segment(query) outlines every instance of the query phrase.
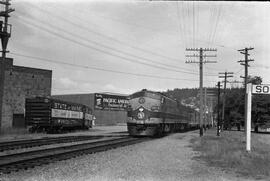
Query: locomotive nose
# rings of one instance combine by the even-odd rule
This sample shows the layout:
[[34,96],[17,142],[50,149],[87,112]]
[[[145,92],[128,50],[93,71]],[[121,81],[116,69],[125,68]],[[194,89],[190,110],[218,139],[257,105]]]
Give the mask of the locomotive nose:
[[147,113],[146,109],[145,109],[142,107],[138,109],[137,115],[137,119],[143,120],[147,119]]
[[140,119],[144,119],[145,115],[143,112],[138,112],[137,116],[139,120]]

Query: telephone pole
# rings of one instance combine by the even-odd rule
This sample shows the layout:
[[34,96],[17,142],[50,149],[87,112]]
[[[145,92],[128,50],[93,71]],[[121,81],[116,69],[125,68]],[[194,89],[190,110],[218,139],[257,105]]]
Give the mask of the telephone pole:
[[238,50],[240,53],[245,55],[245,60],[241,60],[237,62],[241,63],[239,64],[245,66],[245,76],[241,76],[239,77],[244,78],[244,83],[245,93],[246,91],[247,84],[248,72],[248,67],[251,65],[247,64],[251,61],[255,61],[252,59],[248,59],[248,55],[249,56],[251,55],[247,52],[250,50],[251,50],[255,49],[253,48],[249,47],[251,48],[247,48],[239,50]]
[[217,111],[217,136],[220,136],[220,109],[219,111],[220,107],[220,88],[221,86],[219,81],[217,85],[218,87],[218,96]]
[[[247,90],[247,86],[248,70],[249,65],[248,63],[255,60],[251,59],[248,59],[248,56],[250,56],[249,52],[247,51],[255,49],[253,48],[249,47],[251,48],[247,48],[239,50],[238,50],[240,53],[245,55],[245,60],[241,60],[237,62],[241,63],[239,64],[245,66],[245,77],[241,76],[239,77],[244,78],[244,83],[245,99],[245,112],[247,109],[247,93],[246,95]],[[247,121],[246,112],[245,115],[245,132],[247,132]]]
[[207,94],[207,98],[210,98],[209,113],[210,117],[209,115],[210,118],[209,118],[211,125],[212,128],[214,126],[213,115],[213,100],[214,102],[213,98],[216,97],[217,97],[217,92],[215,88],[213,89],[207,89],[207,93],[205,94]]
[[186,51],[194,51],[199,52],[199,56],[198,54],[188,55],[185,56],[187,57],[199,57],[199,62],[197,61],[186,61],[186,63],[199,63],[200,77],[200,133],[199,131],[200,136],[203,136],[203,63],[216,63],[216,61],[209,61],[205,60],[204,62],[203,58],[210,57],[216,57],[216,55],[204,55],[204,52],[209,51],[217,51],[217,49],[199,48],[187,48]]
[[221,129],[222,131],[224,126],[225,121],[224,123],[225,113],[225,109],[226,93],[226,83],[228,82],[227,79],[228,78],[233,77],[233,72],[229,72],[225,71],[227,72],[221,72],[218,74],[224,74],[218,77],[220,78],[224,78],[224,83],[223,98],[222,113]]
[[206,131],[207,120],[206,117],[207,117],[206,112],[207,108],[206,110],[207,104],[207,97],[206,93],[207,95],[207,90],[205,86],[204,91],[204,124],[203,128],[204,126],[204,131]]
[[8,24],[9,13],[13,12],[15,10],[10,8],[9,9],[10,4],[9,1],[11,0],[2,0],[1,2],[0,0],[0,5],[4,5],[4,11],[0,11],[0,18],[4,18],[4,22],[3,20],[0,20],[0,35],[2,47],[2,56],[0,64],[1,65],[0,72],[0,130],[1,132],[2,116],[3,116],[2,112],[2,108],[4,92],[5,71],[5,62],[7,50],[7,47],[8,41],[11,35],[11,26],[12,25]]

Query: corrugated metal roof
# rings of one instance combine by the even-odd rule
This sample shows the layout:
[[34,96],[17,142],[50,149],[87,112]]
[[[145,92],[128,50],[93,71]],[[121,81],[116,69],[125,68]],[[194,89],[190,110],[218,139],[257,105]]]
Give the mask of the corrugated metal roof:
[[95,93],[81,93],[75,94],[77,93],[71,94],[61,94],[51,95],[54,96],[66,96],[71,95],[69,96],[76,95],[86,95],[101,94],[111,95],[118,96],[126,96],[126,97],[130,95],[128,94],[122,94],[118,93],[106,92],[97,92]]

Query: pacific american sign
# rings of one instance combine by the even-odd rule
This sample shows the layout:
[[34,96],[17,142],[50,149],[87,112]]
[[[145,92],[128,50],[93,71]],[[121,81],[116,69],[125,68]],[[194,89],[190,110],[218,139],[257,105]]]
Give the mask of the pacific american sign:
[[122,110],[126,110],[128,106],[129,102],[126,96],[122,96],[106,94],[102,94],[96,93],[95,96],[95,102],[94,100],[95,109],[106,110],[117,110],[121,111]]

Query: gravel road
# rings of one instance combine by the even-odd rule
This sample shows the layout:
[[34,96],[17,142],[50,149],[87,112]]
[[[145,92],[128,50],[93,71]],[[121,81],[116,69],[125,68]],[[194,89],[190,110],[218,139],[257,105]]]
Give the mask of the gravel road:
[[226,172],[216,168],[210,168],[200,161],[193,159],[194,156],[199,153],[194,152],[190,146],[190,140],[198,135],[198,131],[194,131],[186,133],[180,133],[174,134],[161,138],[141,143],[94,154],[82,156],[75,158],[46,165],[36,167],[32,169],[17,172],[6,175],[0,175],[1,180],[49,181],[56,181],[60,180],[71,181],[82,181],[86,180],[95,181],[163,181],[177,181],[188,180],[201,181],[234,181],[248,180],[245,178],[241,178],[233,173],[226,173]]

